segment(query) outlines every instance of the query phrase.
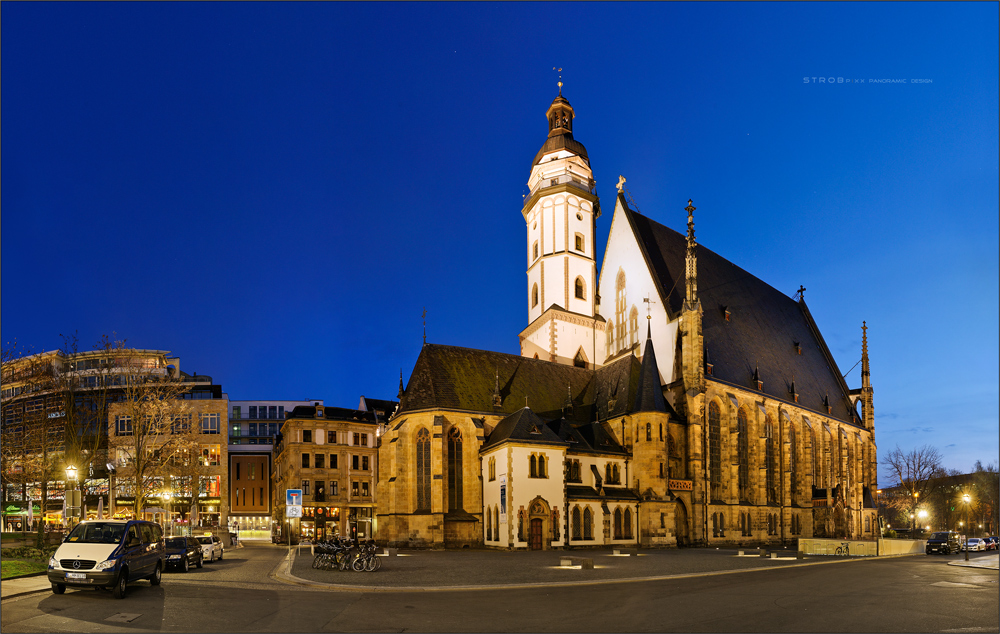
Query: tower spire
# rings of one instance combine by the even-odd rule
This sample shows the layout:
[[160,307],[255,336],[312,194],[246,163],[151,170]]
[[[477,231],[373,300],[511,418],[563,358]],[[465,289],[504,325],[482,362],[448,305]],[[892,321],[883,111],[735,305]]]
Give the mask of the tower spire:
[[869,358],[867,340],[867,323],[863,321],[862,329],[863,333],[862,342],[862,386],[861,391],[863,423],[866,429],[874,431],[873,389],[871,384],[870,373]]
[[696,209],[689,198],[688,205],[685,209],[688,212],[687,233],[686,266],[686,303],[693,306],[698,301],[697,292],[697,277],[696,244],[693,213]]
[[398,390],[397,398],[401,400],[405,390],[403,382],[402,370],[400,369],[399,385]]

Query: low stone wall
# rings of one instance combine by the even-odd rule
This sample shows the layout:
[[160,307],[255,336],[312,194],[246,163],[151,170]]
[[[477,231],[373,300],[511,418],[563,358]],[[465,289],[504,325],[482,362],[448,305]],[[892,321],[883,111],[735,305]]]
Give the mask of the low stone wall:
[[835,555],[838,548],[848,545],[850,556],[875,556],[879,555],[878,542],[874,541],[823,539],[798,539],[798,551],[805,555]]
[[925,552],[926,544],[926,540],[900,539],[878,539],[879,549],[879,555],[921,554]]

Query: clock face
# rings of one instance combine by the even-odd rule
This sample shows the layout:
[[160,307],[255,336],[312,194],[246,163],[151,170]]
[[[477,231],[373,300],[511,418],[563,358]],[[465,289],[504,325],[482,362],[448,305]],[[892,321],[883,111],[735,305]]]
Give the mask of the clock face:
[[577,212],[576,217],[579,221],[582,221],[583,219],[582,214]]

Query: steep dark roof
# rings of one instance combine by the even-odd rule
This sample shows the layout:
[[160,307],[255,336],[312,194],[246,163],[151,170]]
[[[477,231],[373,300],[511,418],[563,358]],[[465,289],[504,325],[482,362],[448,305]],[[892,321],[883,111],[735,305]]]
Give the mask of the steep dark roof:
[[589,162],[587,151],[583,144],[573,138],[572,133],[568,132],[547,138],[545,142],[534,158],[532,165],[538,164],[544,155],[564,149],[580,156]]
[[384,413],[378,417],[382,420],[388,419],[393,413],[398,405],[398,401],[377,399],[362,396],[364,403],[367,407],[367,411],[373,412],[377,410]]
[[[852,423],[855,418],[848,391],[835,362],[803,302],[797,302],[704,246],[697,245],[698,296],[702,306],[704,345],[713,367],[712,379],[750,389],[755,387],[751,381],[755,367],[759,367],[764,394],[792,403],[791,385],[794,380],[799,405],[826,415],[824,397],[828,394],[832,410],[831,416]],[[674,317],[681,311],[685,292],[685,271],[686,237],[630,209],[621,194],[618,201],[623,207],[636,236],[660,294]],[[800,355],[796,348],[796,342],[803,348]],[[729,322],[725,318],[726,309],[730,312]]]
[[517,440],[536,443],[551,444],[565,444],[563,440],[530,409],[525,407],[501,420],[493,430],[481,449],[486,449],[507,440]]
[[647,336],[643,354],[638,384],[633,411],[638,412],[647,412],[651,411],[666,412],[666,405],[663,395],[659,377],[659,372],[656,362],[652,339]]
[[634,397],[638,385],[640,373],[640,364],[634,356],[630,354],[595,371],[595,401],[598,415],[587,420],[599,419],[604,420],[629,413],[634,403]]
[[[422,348],[401,401],[397,415],[410,411],[436,408],[485,413],[513,413],[527,406],[540,417],[547,420],[562,417],[568,387],[573,399],[573,412],[568,415],[571,420],[585,422],[591,419],[594,400],[594,371],[586,369],[503,353],[426,343]],[[495,409],[492,398],[499,373],[501,405]]]

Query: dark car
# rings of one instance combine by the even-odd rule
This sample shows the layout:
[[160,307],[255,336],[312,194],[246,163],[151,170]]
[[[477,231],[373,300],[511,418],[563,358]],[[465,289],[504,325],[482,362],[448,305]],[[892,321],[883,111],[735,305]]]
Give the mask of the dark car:
[[165,540],[166,554],[166,564],[168,568],[177,568],[184,572],[189,571],[191,564],[201,569],[203,566],[203,554],[201,544],[193,537],[170,537]]
[[939,552],[947,555],[961,550],[962,546],[961,536],[957,533],[952,531],[934,532],[927,540],[925,549],[926,554],[930,554],[935,552]]
[[63,594],[67,586],[92,588],[96,587],[113,588],[114,598],[125,598],[127,583],[142,579],[148,579],[152,585],[159,585],[165,560],[165,550],[161,526],[152,522],[137,520],[97,520],[82,522],[71,531],[49,561],[47,575],[54,593]]
[[986,550],[998,550],[998,538],[995,536],[984,537],[984,541],[986,545]]

